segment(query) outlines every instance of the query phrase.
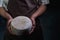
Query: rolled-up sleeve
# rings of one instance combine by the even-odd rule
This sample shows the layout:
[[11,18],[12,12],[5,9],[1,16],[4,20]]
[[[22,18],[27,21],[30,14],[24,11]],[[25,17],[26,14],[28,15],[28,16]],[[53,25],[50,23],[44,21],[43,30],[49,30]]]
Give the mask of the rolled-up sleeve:
[[0,0],[0,7],[2,7],[3,1],[4,0]]
[[44,4],[42,5],[46,4],[49,4],[50,3],[49,0],[39,0],[39,4]]

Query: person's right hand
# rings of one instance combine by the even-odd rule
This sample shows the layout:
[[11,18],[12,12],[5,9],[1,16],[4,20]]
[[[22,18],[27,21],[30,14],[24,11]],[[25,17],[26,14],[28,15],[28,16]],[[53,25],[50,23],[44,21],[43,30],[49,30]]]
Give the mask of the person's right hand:
[[11,29],[10,26],[12,19],[12,18],[8,20],[7,23],[7,28],[10,33],[11,33]]
[[10,17],[7,22],[7,30],[11,33],[12,32],[10,26],[11,22],[13,18],[11,17]]

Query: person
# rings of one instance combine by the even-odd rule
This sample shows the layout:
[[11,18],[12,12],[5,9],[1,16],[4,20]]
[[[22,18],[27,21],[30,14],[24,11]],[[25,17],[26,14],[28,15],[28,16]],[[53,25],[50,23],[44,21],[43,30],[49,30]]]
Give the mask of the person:
[[[47,7],[46,6],[48,3],[49,5],[49,0],[9,0],[7,7],[8,11],[8,12],[2,8],[1,9],[0,7],[1,12],[0,10],[2,16],[8,19],[8,24],[9,26],[9,22],[14,18],[18,16],[25,16],[29,17],[32,21],[32,25],[33,23],[32,27],[33,26],[31,31],[29,33],[31,34],[35,28],[36,24],[35,20],[37,17],[42,15],[45,11]],[[7,40],[9,39],[8,37],[8,39],[4,38]],[[13,37],[9,38],[12,40],[11,38]],[[0,6],[2,7],[2,5]],[[3,10],[3,11],[2,12],[2,10]],[[9,28],[9,27],[8,26],[8,28]],[[7,33],[7,35],[8,35],[8,34]],[[15,39],[14,38],[14,40],[15,40]]]

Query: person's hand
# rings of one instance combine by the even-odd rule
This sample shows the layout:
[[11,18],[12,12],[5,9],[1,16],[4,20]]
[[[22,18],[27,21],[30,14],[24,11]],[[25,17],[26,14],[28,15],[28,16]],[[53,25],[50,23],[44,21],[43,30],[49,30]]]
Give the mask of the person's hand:
[[8,20],[7,24],[7,28],[10,33],[10,34],[15,35],[17,34],[12,33],[10,26],[12,19],[12,18]]
[[33,17],[29,18],[32,20],[32,27],[30,32],[28,33],[31,34],[34,30],[36,25],[35,20],[35,18]]
[[12,18],[10,18],[7,22],[7,28],[10,33],[11,33],[10,25],[12,20]]
[[7,26],[10,26],[10,22],[11,24],[12,19],[9,19],[7,22]]

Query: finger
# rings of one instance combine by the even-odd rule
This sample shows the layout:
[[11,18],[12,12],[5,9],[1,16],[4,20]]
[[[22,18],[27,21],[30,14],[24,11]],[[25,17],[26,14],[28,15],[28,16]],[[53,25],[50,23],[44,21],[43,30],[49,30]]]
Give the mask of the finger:
[[30,32],[29,31],[30,34],[34,31],[35,25],[33,25]]
[[11,22],[11,20],[8,20],[7,25],[8,26],[10,26]]
[[8,30],[10,34],[14,35],[16,34],[12,33],[12,31],[10,27],[8,27]]
[[7,28],[10,33],[11,33],[11,28],[10,27],[11,21],[10,19],[7,23]]
[[29,33],[30,34],[34,31],[35,27],[34,25]]
[[31,34],[34,30],[33,29],[28,33]]
[[7,24],[7,30],[8,28],[9,32],[11,32],[10,23]]

